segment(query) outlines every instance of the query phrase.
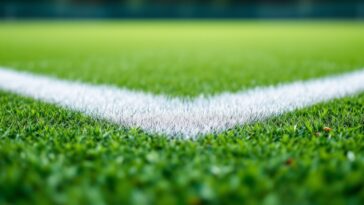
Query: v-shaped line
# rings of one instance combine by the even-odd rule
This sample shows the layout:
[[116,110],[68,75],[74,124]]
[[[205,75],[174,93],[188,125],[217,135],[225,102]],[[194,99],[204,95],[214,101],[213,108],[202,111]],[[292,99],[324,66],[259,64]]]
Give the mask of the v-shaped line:
[[275,86],[254,88],[250,90],[233,93],[223,93],[208,97],[199,97],[192,99],[174,98],[109,86],[101,85],[95,85],[58,79],[50,77],[12,70],[8,68],[0,68],[0,89],[49,103],[55,104],[69,109],[82,112],[93,117],[101,118],[126,127],[137,127],[151,133],[164,134],[169,137],[194,138],[210,133],[221,132],[235,126],[267,118],[329,100],[359,93],[364,91],[364,69],[344,74],[305,81],[301,81]]

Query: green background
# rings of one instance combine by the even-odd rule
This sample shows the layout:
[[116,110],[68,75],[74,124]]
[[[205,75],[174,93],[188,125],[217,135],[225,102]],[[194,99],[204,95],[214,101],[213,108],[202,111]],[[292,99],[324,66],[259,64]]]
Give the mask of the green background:
[[[240,126],[222,133],[207,135],[195,141],[170,139],[160,136],[150,135],[136,128],[126,128],[30,99],[0,91],[0,204],[106,204],[110,203],[127,204],[227,204],[363,204],[364,200],[364,98],[363,94],[317,105],[260,122]],[[153,22],[138,21],[117,22],[0,22],[0,65],[16,69],[68,79],[100,84],[111,84],[132,89],[177,96],[211,95],[219,92],[244,90],[250,87],[269,85],[342,73],[363,67],[364,39],[364,24],[357,22],[266,22],[254,21],[248,22],[232,21],[182,22],[175,21]],[[323,130],[325,126],[333,129],[328,132]]]

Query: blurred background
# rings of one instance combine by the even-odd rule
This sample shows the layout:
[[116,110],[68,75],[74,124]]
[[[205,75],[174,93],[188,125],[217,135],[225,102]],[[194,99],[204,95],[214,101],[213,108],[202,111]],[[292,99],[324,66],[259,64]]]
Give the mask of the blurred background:
[[359,19],[364,17],[364,0],[253,0],[168,0],[0,0],[0,19],[7,19],[42,18],[143,18],[337,18],[342,19],[346,18],[353,19]]

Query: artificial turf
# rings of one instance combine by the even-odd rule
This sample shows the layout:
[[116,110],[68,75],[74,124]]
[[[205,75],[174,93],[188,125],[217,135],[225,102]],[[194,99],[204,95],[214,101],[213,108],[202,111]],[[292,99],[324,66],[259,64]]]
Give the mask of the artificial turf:
[[0,65],[38,73],[43,73],[67,79],[78,80],[94,83],[113,84],[124,87],[175,96],[192,96],[240,90],[261,85],[269,85],[297,80],[323,76],[361,68],[364,64],[364,37],[364,23],[358,22],[244,22],[237,21],[173,22],[115,22],[36,22],[0,23],[0,60]]
[[[152,136],[136,128],[125,128],[92,118],[54,106],[0,91],[0,204],[104,204],[115,203],[152,204],[223,204],[227,203],[244,204],[364,204],[364,94],[336,100],[252,124],[240,126],[222,133],[204,136],[195,141],[167,139],[163,136]],[[90,23],[35,22],[7,23],[0,24],[0,43],[5,49],[0,49],[0,64],[18,69],[86,82],[113,84],[124,87],[175,96],[190,96],[240,90],[250,87],[267,85],[339,73],[360,68],[364,63],[362,56],[364,49],[363,27],[361,23],[337,22],[131,22]]]

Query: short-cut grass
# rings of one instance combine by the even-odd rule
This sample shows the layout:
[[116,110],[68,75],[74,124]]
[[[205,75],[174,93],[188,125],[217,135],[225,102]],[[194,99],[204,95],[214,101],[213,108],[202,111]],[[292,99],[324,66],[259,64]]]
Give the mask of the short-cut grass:
[[[136,128],[129,129],[51,105],[0,91],[0,204],[127,204],[226,204],[364,204],[364,94],[317,105],[260,122],[240,126],[219,134],[211,134],[194,141],[171,139],[146,133]],[[176,22],[135,22],[0,22],[0,65],[26,71],[97,84],[111,84],[127,88],[175,96],[209,95],[221,92],[243,90],[251,87],[268,85],[318,77],[359,69],[364,66],[364,25],[359,22],[242,22],[238,21]]]
[[361,68],[364,64],[363,52],[364,54],[364,23],[360,22],[241,22],[209,22],[140,22],[82,22],[74,23],[48,22],[0,23],[0,30],[0,61],[1,65],[34,72],[48,74],[63,78],[96,83],[113,84],[124,87],[176,96],[194,96],[202,94],[212,94],[227,91],[235,91],[262,85],[268,85],[323,76]]

